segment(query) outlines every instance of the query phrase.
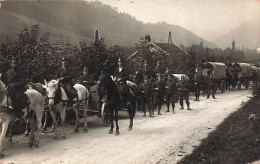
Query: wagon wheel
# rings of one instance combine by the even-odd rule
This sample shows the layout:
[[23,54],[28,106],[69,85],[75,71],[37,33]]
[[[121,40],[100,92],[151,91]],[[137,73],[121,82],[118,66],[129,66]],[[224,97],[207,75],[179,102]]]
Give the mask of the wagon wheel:
[[220,87],[221,93],[224,93],[226,88],[226,83],[223,79],[221,82],[221,86]]
[[109,119],[109,111],[108,110],[105,102],[102,103],[101,113],[101,117],[103,125],[106,127],[108,126],[110,122]]
[[245,89],[248,89],[249,87],[249,80],[245,80]]
[[241,90],[241,86],[242,84],[240,79],[238,82],[238,90]]

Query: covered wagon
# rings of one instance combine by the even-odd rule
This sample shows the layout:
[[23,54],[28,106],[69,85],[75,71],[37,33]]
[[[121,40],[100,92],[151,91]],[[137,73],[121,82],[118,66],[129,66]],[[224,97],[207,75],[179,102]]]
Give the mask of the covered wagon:
[[224,63],[214,62],[209,62],[205,64],[204,65],[202,70],[202,74],[204,78],[208,78],[209,76],[213,76],[214,79],[217,85],[216,87],[219,88],[222,93],[225,91],[226,87],[226,82],[227,76],[226,71],[226,67]]
[[240,69],[238,73],[237,72],[238,78],[238,89],[241,89],[242,84],[244,86],[245,86],[246,89],[248,89],[250,80],[252,78],[252,74],[255,69],[255,72],[257,72],[257,67],[253,68],[255,67],[250,65],[251,64],[245,63],[239,63]]

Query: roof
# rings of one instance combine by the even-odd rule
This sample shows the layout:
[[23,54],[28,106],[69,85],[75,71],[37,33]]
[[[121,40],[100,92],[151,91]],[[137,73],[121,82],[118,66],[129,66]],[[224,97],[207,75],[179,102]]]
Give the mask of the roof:
[[[152,47],[150,49],[150,51],[156,52],[157,51],[164,52],[162,53],[168,56],[172,54],[183,54],[188,55],[188,54],[177,46],[172,43],[162,43],[150,42],[146,44],[146,48],[148,46]],[[130,59],[135,56],[140,52],[138,51],[135,52],[127,58]]]
[[187,53],[177,46],[175,44],[171,43],[155,43],[156,45],[162,49],[170,54],[173,53],[183,53],[187,55],[189,55]]

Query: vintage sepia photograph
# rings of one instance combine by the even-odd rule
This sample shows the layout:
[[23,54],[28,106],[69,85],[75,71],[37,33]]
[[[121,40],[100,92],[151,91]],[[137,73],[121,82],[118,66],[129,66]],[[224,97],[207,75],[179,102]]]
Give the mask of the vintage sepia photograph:
[[260,164],[260,0],[0,0],[0,164]]

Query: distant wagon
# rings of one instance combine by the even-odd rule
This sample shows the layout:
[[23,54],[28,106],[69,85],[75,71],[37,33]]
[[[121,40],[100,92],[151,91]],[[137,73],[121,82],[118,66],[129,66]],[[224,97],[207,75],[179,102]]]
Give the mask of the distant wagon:
[[255,74],[253,73],[255,69],[256,73],[258,70],[258,68],[247,63],[239,63],[240,69],[240,70],[237,75],[238,75],[238,89],[241,89],[242,84],[244,87],[245,85],[246,90],[247,89],[249,88],[249,84],[252,77],[252,74]]
[[203,65],[202,73],[203,77],[212,76],[213,74],[213,77],[217,85],[216,87],[220,89],[221,93],[225,92],[226,86],[227,75],[226,72],[226,67],[224,63],[214,62],[209,62]]
[[187,75],[183,74],[171,74],[179,80],[177,81],[180,81],[182,76],[184,76],[184,79],[188,81],[189,79],[189,77]]

